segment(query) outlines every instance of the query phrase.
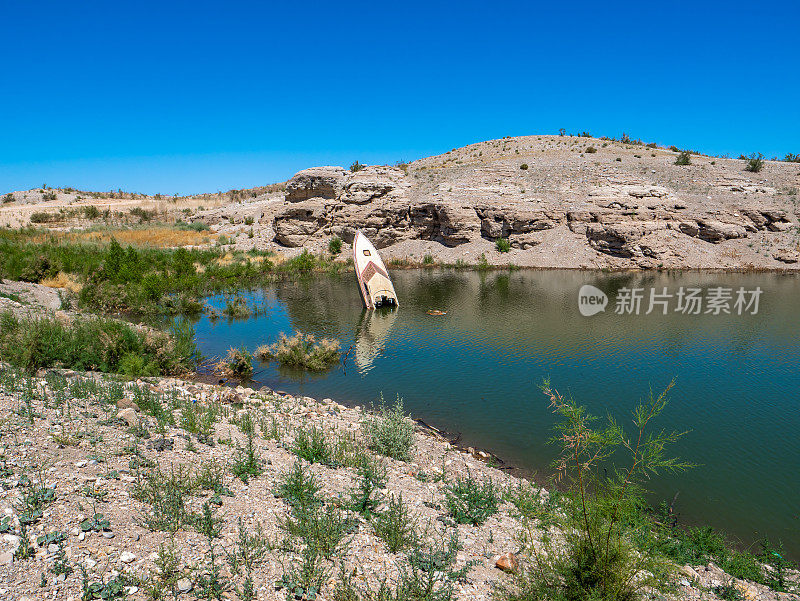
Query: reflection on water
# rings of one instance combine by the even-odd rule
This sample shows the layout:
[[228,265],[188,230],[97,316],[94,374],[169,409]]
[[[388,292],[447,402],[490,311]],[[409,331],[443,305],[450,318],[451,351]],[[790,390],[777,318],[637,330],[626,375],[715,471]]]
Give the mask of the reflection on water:
[[360,373],[365,374],[372,368],[374,362],[383,350],[397,315],[397,310],[392,308],[382,308],[375,310],[364,310],[359,324],[355,342],[353,346],[355,350],[354,357],[355,365]]
[[[685,474],[660,476],[653,482],[658,501],[679,494],[677,506],[684,516],[721,527],[750,542],[763,534],[782,539],[788,551],[800,558],[800,495],[794,474],[800,473],[800,302],[800,277],[772,274],[652,273],[593,273],[560,271],[474,272],[422,270],[393,272],[392,277],[402,305],[393,312],[364,312],[353,276],[323,277],[276,285],[254,294],[252,300],[268,306],[266,314],[247,320],[213,324],[203,317],[197,327],[199,345],[206,355],[221,355],[229,346],[247,345],[250,349],[275,340],[279,332],[300,331],[337,338],[349,352],[344,366],[321,376],[300,376],[269,365],[256,365],[255,379],[272,387],[359,404],[401,395],[408,410],[429,423],[462,434],[463,440],[486,447],[514,463],[545,474],[556,452],[547,443],[555,420],[537,386],[547,376],[556,388],[573,396],[600,416],[611,413],[628,423],[628,412],[651,387],[657,392],[677,377],[670,404],[658,425],[667,429],[691,430],[678,449],[682,458],[701,465]],[[681,314],[615,315],[612,302],[605,312],[586,318],[578,313],[577,292],[583,284],[592,284],[612,297],[620,288],[739,287],[763,289],[758,315],[685,315]],[[447,311],[443,316],[427,315],[429,308]]]

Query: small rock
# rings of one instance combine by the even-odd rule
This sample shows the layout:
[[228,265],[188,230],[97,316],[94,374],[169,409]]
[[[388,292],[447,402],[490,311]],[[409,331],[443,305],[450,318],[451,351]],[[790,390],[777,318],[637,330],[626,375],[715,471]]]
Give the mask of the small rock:
[[0,553],[0,565],[8,565],[12,563],[13,559],[13,554],[10,552],[6,552],[4,553]]
[[74,464],[76,468],[81,468],[85,467],[88,463],[88,461],[86,460],[82,460],[80,461],[79,461]]
[[128,551],[125,551],[120,554],[120,561],[121,561],[126,564],[130,564],[131,563],[136,559],[136,555]]
[[132,400],[127,398],[122,398],[117,401],[116,405],[119,410],[122,410],[130,408],[137,412],[140,411],[139,406]]
[[58,552],[59,551],[59,547],[58,545],[54,543],[50,543],[48,546],[48,553],[53,554]]
[[124,590],[126,595],[130,596],[136,594],[139,590],[137,586],[126,586]]
[[495,566],[502,571],[507,572],[513,572],[517,570],[519,566],[519,562],[514,554],[510,552],[508,552],[498,557],[495,563]]
[[185,578],[178,580],[177,585],[179,591],[183,593],[189,592],[192,588],[192,582],[188,579]]
[[115,534],[112,532],[104,531],[102,534],[104,538],[109,539],[110,539],[114,538]]
[[117,419],[122,419],[127,423],[129,427],[137,427],[139,424],[139,418],[135,410],[129,407],[118,412]]
[[160,438],[153,441],[147,443],[147,448],[160,452],[166,450],[173,450],[174,446],[174,440],[166,438]]
[[82,542],[83,541],[85,540],[86,536],[87,535],[83,532],[80,532],[78,535],[78,540]]

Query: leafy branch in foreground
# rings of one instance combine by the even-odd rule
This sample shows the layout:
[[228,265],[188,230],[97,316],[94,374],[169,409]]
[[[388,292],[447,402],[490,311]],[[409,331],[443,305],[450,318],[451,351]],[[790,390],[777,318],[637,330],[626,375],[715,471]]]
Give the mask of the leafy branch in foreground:
[[641,519],[644,493],[643,481],[663,471],[682,471],[692,466],[666,454],[668,448],[686,433],[661,431],[651,433],[651,424],[666,407],[668,393],[674,385],[674,380],[659,396],[652,395],[633,410],[633,430],[630,435],[612,416],[600,427],[595,425],[597,418],[573,400],[560,394],[546,380],[541,388],[550,400],[550,407],[561,419],[553,442],[562,448],[555,465],[558,480],[567,486],[563,528],[566,543],[559,548],[552,545],[544,551],[530,547],[532,561],[521,569],[510,585],[498,587],[496,597],[505,601],[517,599],[630,600],[637,599],[644,587],[658,584],[666,569],[658,556],[634,548],[629,536],[632,524]]

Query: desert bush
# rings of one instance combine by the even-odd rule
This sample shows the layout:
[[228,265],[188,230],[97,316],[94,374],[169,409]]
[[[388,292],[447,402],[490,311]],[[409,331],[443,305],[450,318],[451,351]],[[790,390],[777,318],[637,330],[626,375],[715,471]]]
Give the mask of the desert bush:
[[481,525],[491,516],[497,513],[500,497],[492,481],[488,478],[482,483],[467,473],[466,477],[457,477],[454,482],[448,484],[445,490],[446,502],[449,514],[459,524]]
[[529,168],[528,164],[524,163],[520,165],[520,169],[523,170],[527,170]]
[[495,245],[498,252],[505,253],[509,252],[511,248],[510,241],[506,238],[499,238],[495,241]]
[[342,247],[342,240],[338,236],[333,238],[329,241],[328,248],[329,252],[333,255],[337,255],[341,253]]
[[[495,598],[505,601],[528,599],[611,600],[637,600],[644,588],[659,584],[658,577],[666,572],[652,549],[636,548],[630,538],[629,526],[641,515],[643,482],[653,474],[663,470],[682,470],[690,466],[665,455],[668,446],[681,438],[682,433],[661,431],[651,434],[649,426],[666,406],[671,383],[664,392],[638,405],[633,412],[634,433],[631,437],[611,416],[603,429],[594,427],[595,418],[574,401],[561,395],[545,382],[542,388],[550,400],[550,406],[560,418],[555,441],[562,449],[556,464],[559,479],[568,486],[562,526],[565,540],[557,546],[550,542],[545,549],[530,547],[533,560],[521,568],[510,584],[498,586]],[[609,465],[612,459],[628,458],[624,465]]]
[[402,493],[397,497],[391,496],[386,510],[375,515],[372,521],[373,527],[377,536],[384,541],[391,553],[397,553],[411,547],[416,539],[414,521],[411,517],[408,508],[403,504]]
[[748,158],[746,160],[745,170],[756,173],[761,171],[763,168],[765,163],[764,159],[763,154],[759,153],[757,154],[753,154]]
[[365,165],[362,164],[361,165],[357,159],[348,169],[352,172],[357,172],[364,169]]
[[139,329],[118,320],[100,318],[63,322],[54,318],[18,318],[9,312],[0,315],[0,352],[5,360],[19,367],[34,371],[43,367],[60,366],[75,369],[142,375],[150,373],[173,374],[191,369],[196,365],[198,354],[193,339],[193,330],[189,324],[175,325],[170,334],[153,330]]
[[60,220],[59,216],[53,213],[43,212],[35,212],[31,214],[30,219],[31,223],[35,223],[39,224],[43,223],[47,223]]
[[591,154],[592,154],[597,152],[597,150],[594,146],[590,146],[586,148],[585,152]]
[[681,151],[678,155],[674,163],[676,165],[682,166],[686,166],[691,164],[691,157],[689,151]]
[[379,399],[381,403],[376,415],[365,418],[364,429],[369,448],[382,455],[403,461],[410,461],[413,456],[416,447],[413,424],[404,413],[402,399],[398,396],[394,406],[390,409],[383,404],[383,398]]
[[290,338],[283,333],[279,334],[279,341],[271,345],[264,345],[259,347],[256,352],[257,359],[264,361],[275,360],[284,366],[312,371],[323,371],[330,368],[338,362],[340,357],[340,343],[335,340],[324,338],[318,341],[312,335],[299,332]]
[[4,195],[3,200],[3,204],[6,204],[14,202],[15,200],[13,193],[8,193]]
[[332,463],[332,451],[329,445],[324,430],[313,425],[310,429],[301,426],[296,432],[294,444],[291,447],[291,451],[301,458],[311,463],[319,463],[329,465]]
[[86,206],[82,208],[83,216],[87,219],[98,219],[100,216],[100,212],[96,206],[90,205],[92,206]]
[[228,351],[225,358],[217,365],[220,371],[231,376],[240,377],[246,377],[252,374],[252,356],[248,350],[244,347],[237,348],[231,347]]

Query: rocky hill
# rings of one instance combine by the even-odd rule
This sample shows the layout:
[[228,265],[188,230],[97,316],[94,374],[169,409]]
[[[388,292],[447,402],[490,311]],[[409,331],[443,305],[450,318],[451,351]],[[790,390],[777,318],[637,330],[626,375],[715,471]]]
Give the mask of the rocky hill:
[[[271,218],[275,243],[290,247],[309,246],[336,235],[349,243],[359,227],[390,257],[418,259],[429,253],[440,260],[476,262],[482,253],[490,263],[513,263],[523,266],[549,267],[672,268],[798,268],[797,209],[800,164],[766,161],[759,172],[748,171],[746,160],[691,155],[690,165],[676,165],[677,152],[643,145],[565,136],[530,136],[482,142],[398,167],[368,166],[355,172],[336,167],[318,167],[301,171],[287,182],[284,201]],[[500,254],[494,241],[507,238],[512,251]]]
[[[549,268],[702,268],[800,270],[800,232],[798,222],[800,163],[764,160],[762,169],[750,171],[746,160],[690,154],[689,164],[677,165],[678,151],[636,141],[564,136],[526,136],[482,142],[399,166],[366,166],[354,171],[333,165],[302,170],[283,185],[176,199],[85,197],[56,190],[10,194],[0,211],[0,222],[22,226],[34,211],[72,207],[60,215],[74,214],[78,205],[92,204],[110,211],[148,205],[160,214],[206,222],[238,248],[274,249],[291,255],[303,248],[321,252],[335,236],[350,244],[357,229],[362,229],[389,259],[411,262],[481,263]],[[507,240],[509,252],[499,252],[497,240]]]

